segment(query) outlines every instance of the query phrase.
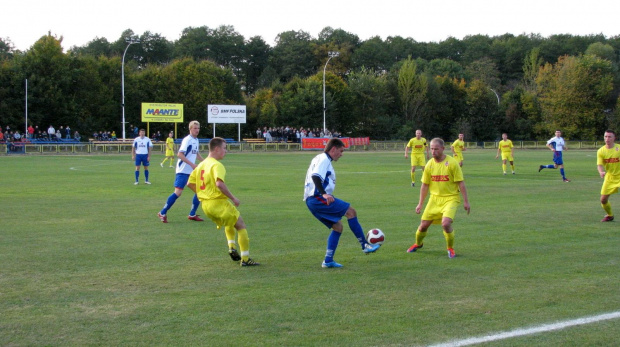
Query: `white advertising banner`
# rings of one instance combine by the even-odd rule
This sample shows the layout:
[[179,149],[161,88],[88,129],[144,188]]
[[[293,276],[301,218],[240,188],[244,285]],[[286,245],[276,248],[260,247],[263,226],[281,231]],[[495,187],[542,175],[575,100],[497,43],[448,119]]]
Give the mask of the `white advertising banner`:
[[208,123],[231,123],[246,124],[246,105],[208,105]]

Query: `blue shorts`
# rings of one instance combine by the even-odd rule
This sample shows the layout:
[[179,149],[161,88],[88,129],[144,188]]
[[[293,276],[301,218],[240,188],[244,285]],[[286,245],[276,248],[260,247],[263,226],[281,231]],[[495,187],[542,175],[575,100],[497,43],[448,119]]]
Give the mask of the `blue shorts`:
[[136,154],[135,161],[135,166],[139,166],[142,165],[145,167],[149,167],[148,154]]
[[563,165],[563,162],[562,151],[555,151],[554,154],[553,158],[553,162],[557,165]]
[[184,189],[187,184],[190,174],[177,173],[175,177],[174,188]]
[[334,197],[334,201],[329,206],[321,195],[317,197],[308,197],[306,200],[306,204],[311,213],[321,222],[329,228],[332,228],[335,224],[339,222],[346,213],[350,205],[349,203]]

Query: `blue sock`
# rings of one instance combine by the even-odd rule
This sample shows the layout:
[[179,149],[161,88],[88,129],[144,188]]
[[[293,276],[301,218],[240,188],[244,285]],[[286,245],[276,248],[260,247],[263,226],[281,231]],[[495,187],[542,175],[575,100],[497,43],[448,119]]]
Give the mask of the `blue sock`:
[[174,193],[172,193],[168,198],[166,203],[160,213],[163,215],[166,215],[167,211],[169,210],[178,198],[178,196]]
[[556,167],[552,164],[548,165],[546,165],[545,168],[553,169]]
[[367,243],[363,230],[361,226],[358,221],[357,217],[355,217],[347,220],[350,228],[359,242],[362,247]]
[[196,215],[196,211],[199,206],[200,202],[197,196],[197,194],[195,194],[192,203],[192,207],[189,216],[194,216]]
[[149,170],[145,170],[144,172],[145,176],[145,179],[148,183],[149,179]]
[[563,179],[566,179],[565,175],[564,168],[561,168],[560,170],[561,176],[562,174]]
[[327,263],[332,262],[336,249],[338,245],[341,234],[333,230],[332,230],[327,240],[327,246],[326,253],[324,261]]
[[135,173],[135,181],[138,182],[139,176],[139,170],[136,170]]

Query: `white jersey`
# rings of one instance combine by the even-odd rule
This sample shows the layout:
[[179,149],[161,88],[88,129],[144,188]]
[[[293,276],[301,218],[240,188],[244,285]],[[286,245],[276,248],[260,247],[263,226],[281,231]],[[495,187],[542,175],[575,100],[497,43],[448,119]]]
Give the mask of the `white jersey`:
[[565,146],[565,144],[564,140],[562,137],[558,137],[556,136],[547,141],[547,145],[551,144],[553,148],[557,151],[562,152]]
[[[189,161],[195,164],[196,159],[199,152],[199,139],[195,138],[188,134],[182,141],[181,145],[178,152],[182,152]],[[189,165],[180,159],[178,159],[176,167],[176,173],[191,174],[194,169]]]
[[314,182],[312,179],[313,176],[318,176],[321,180],[323,184],[323,187],[327,194],[333,195],[333,192],[335,188],[336,178],[336,174],[332,165],[332,158],[326,153],[322,153],[314,157],[312,160],[306,175],[303,200],[305,201],[308,197],[319,195],[319,193],[315,186]]
[[138,137],[137,136],[134,140],[133,145],[136,154],[148,154],[149,152],[149,148],[153,147],[151,140],[147,137],[142,138]]

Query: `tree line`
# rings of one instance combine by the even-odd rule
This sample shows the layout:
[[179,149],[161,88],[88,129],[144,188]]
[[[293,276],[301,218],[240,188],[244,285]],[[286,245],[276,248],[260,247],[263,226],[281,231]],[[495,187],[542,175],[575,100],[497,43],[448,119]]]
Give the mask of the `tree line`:
[[[125,106],[127,123],[141,126],[140,107],[142,102],[184,103],[185,122],[181,136],[189,120],[198,119],[203,125],[203,134],[210,134],[211,126],[206,123],[207,104],[247,104],[247,124],[242,126],[243,136],[252,137],[257,128],[282,126],[323,128],[323,79],[325,83],[326,127],[348,136],[368,136],[376,140],[407,139],[419,128],[428,136],[451,138],[462,131],[470,141],[494,140],[507,131],[513,139],[544,139],[560,128],[568,139],[595,140],[607,128],[617,128],[620,123],[620,76],[619,67],[620,37],[557,35],[547,37],[531,34],[493,36],[475,35],[427,43],[397,36],[382,39],[378,36],[363,41],[355,34],[326,26],[316,38],[303,31],[280,32],[272,48],[259,36],[246,39],[231,26],[185,28],[177,41],[171,42],[160,35],[149,32],[138,35],[127,29],[115,43],[97,37],[85,45],[63,49],[62,39],[49,34],[43,36],[26,51],[15,50],[9,38],[0,39],[0,125],[23,129],[25,109],[25,80],[28,79],[28,121],[44,129],[51,125],[68,125],[84,134],[112,130],[121,135],[121,63],[125,50]],[[217,125],[218,136],[236,137],[236,125]],[[174,129],[171,124],[150,123],[151,131]],[[338,56],[328,61],[328,52],[339,52]],[[127,47],[131,39],[141,42]]]

